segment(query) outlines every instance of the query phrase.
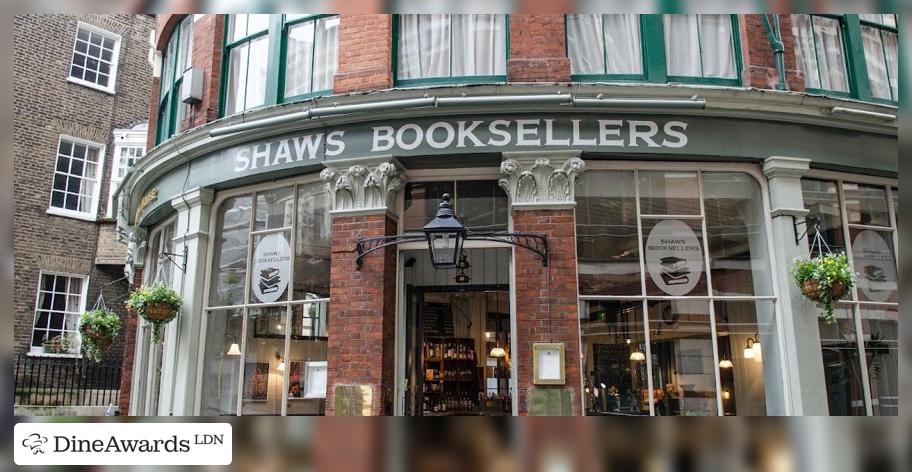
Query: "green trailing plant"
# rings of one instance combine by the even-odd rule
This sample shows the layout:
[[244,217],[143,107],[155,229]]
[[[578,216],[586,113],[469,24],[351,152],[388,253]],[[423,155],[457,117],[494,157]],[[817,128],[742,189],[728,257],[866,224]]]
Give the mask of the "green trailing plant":
[[796,260],[791,272],[793,278],[795,282],[807,298],[821,305],[824,311],[824,316],[828,323],[833,325],[836,321],[834,311],[836,303],[846,297],[854,285],[855,278],[849,267],[846,254],[828,253],[809,258],[800,258]]
[[42,343],[43,351],[50,354],[69,354],[72,348],[76,343],[76,342],[71,335],[63,333],[50,338],[45,338]]
[[148,322],[153,325],[152,340],[155,344],[161,342],[161,328],[176,317],[180,311],[182,304],[181,297],[169,286],[163,283],[157,283],[153,285],[141,287],[131,292],[126,304],[133,311]]
[[121,321],[119,315],[104,308],[85,312],[81,317],[79,329],[82,336],[81,350],[85,357],[94,362],[100,362],[103,352],[109,348],[119,333],[121,326]]

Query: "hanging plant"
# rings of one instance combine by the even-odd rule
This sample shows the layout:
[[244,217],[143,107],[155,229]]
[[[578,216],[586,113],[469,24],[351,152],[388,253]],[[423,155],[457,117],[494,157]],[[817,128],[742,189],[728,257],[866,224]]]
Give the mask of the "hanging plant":
[[151,286],[141,287],[131,292],[127,302],[128,308],[134,310],[136,314],[153,325],[152,339],[153,343],[161,343],[161,327],[175,318],[180,311],[182,304],[181,298],[174,290],[164,283],[157,283]]
[[828,253],[809,258],[801,258],[796,261],[792,271],[792,276],[805,297],[821,305],[824,311],[825,318],[830,325],[836,323],[834,309],[837,302],[847,297],[855,282],[854,275],[851,271],[845,254]]
[[101,308],[86,312],[81,316],[79,328],[82,338],[81,348],[84,356],[95,363],[100,362],[103,352],[109,348],[118,334],[121,327],[121,321],[119,315],[105,308]]

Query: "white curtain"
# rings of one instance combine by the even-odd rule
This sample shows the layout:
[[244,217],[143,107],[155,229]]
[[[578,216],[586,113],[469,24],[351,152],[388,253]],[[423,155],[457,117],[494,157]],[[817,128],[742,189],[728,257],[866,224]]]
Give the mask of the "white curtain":
[[312,54],[313,50],[314,22],[307,22],[290,27],[287,34],[285,85],[284,97],[291,97],[312,91],[310,67],[313,59]]
[[722,78],[732,79],[737,77],[734,56],[731,17],[727,15],[663,15],[665,37],[667,72],[671,76]]
[[243,44],[233,49],[230,53],[227,90],[226,109],[226,114],[230,115],[236,113],[244,108],[244,97],[246,89],[246,81],[247,77],[246,70],[248,51],[248,44]]
[[604,74],[606,69],[605,64],[605,45],[602,39],[604,37],[602,20],[600,15],[567,15],[567,40],[568,52],[571,63],[571,74]]
[[843,44],[839,21],[835,19],[816,16],[811,16],[814,36],[816,44],[816,53],[818,66],[820,74],[821,89],[848,92],[848,86],[845,60],[843,50]]
[[876,28],[868,26],[861,26],[868,75],[873,96],[886,99],[895,98],[895,84],[897,43],[896,34],[884,32]]
[[606,66],[606,74],[641,74],[643,70],[641,48],[639,14],[612,14],[603,16],[604,26],[604,42],[607,52],[608,62]]
[[457,76],[502,75],[506,74],[506,20],[504,15],[401,15],[400,22],[397,78],[404,79]]
[[262,105],[265,101],[266,81],[269,35],[258,38],[250,42],[249,60],[247,70],[247,83],[244,109],[248,109]]
[[337,67],[339,28],[340,20],[338,16],[321,19],[317,22],[316,35],[315,39],[316,43],[315,50],[312,91],[330,90],[333,86],[333,78],[336,73]]
[[502,75],[506,74],[505,53],[505,15],[452,15],[452,69],[450,75],[455,76],[473,76]]
[[450,22],[449,15],[401,15],[398,59],[398,79],[414,79],[428,77],[449,76],[450,36]]
[[795,48],[795,53],[797,57],[799,66],[805,77],[806,86],[809,88],[820,88],[820,83],[813,34],[809,15],[800,15],[796,14],[791,16],[792,22],[792,32],[796,39]]
[[898,35],[890,32],[884,32],[883,37],[886,59],[887,57],[887,67],[889,75],[889,83],[892,94],[892,99],[898,101],[898,43]]

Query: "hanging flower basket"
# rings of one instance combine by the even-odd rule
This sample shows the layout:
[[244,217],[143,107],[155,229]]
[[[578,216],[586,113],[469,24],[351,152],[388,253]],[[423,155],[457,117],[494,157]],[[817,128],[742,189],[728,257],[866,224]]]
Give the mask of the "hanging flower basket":
[[82,336],[81,348],[84,356],[94,362],[100,362],[102,355],[113,343],[118,334],[121,327],[121,321],[119,315],[105,308],[101,308],[84,313],[80,320],[80,325],[79,329]]
[[791,272],[793,278],[804,296],[810,300],[821,305],[824,311],[824,316],[829,324],[835,324],[834,310],[836,303],[848,296],[850,289],[854,286],[855,278],[851,271],[845,254],[829,253],[810,258],[801,258],[796,260]]
[[161,342],[161,329],[163,325],[171,321],[179,314],[182,304],[181,297],[167,285],[162,283],[158,283],[151,286],[138,288],[131,293],[127,302],[127,306],[133,309],[137,315],[153,325],[152,342],[157,343]]

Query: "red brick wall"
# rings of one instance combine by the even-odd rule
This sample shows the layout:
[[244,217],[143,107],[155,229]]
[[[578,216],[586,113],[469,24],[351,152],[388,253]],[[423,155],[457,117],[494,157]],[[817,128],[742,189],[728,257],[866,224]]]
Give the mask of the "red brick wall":
[[552,15],[513,15],[509,17],[510,54],[507,66],[508,80],[519,82],[568,82],[570,78],[570,61],[566,53],[566,40],[564,15],[554,14]]
[[[138,323],[138,319],[137,315],[128,313],[122,328],[123,344],[122,369],[120,387],[119,408],[121,416],[125,416],[129,415],[130,407],[130,401],[132,389],[133,372],[136,344],[136,338]],[[136,267],[132,283],[132,287],[138,287],[142,284],[143,268]]]
[[221,76],[225,19],[224,15],[206,15],[193,24],[193,38],[192,63],[193,67],[202,70],[203,84],[203,96],[201,101],[193,105],[187,118],[180,123],[180,130],[182,131],[203,125],[218,118],[219,96]]
[[[580,378],[579,327],[577,300],[577,289],[575,229],[575,218],[573,209],[553,210],[514,210],[513,215],[513,231],[545,234],[548,238],[550,255],[548,267],[543,267],[539,256],[530,251],[519,248],[515,252],[516,333],[516,347],[518,352],[513,354],[513,367],[517,368],[519,414],[528,415],[528,389],[532,387],[533,373],[532,344],[538,342],[561,342],[565,344],[565,361],[566,385],[553,388],[564,388],[570,390],[574,415],[580,415]],[[551,279],[549,292],[548,275],[549,269]]]
[[[760,15],[739,15],[739,22],[741,31],[742,55],[745,71],[745,85],[758,88],[769,89],[775,89],[778,78],[778,72],[776,68],[774,51],[770,43]],[[798,68],[795,52],[795,38],[792,32],[791,16],[783,13],[780,17],[780,29],[784,46],[784,51],[786,78],[789,90],[803,92],[805,87],[803,74]]]
[[373,415],[391,414],[393,398],[393,376],[395,357],[395,309],[396,249],[383,250],[366,257],[360,270],[356,270],[354,248],[359,237],[370,237],[396,234],[397,226],[394,220],[382,214],[359,216],[337,216],[333,218],[332,265],[328,328],[328,382],[326,415],[333,415],[334,386],[338,384],[372,385],[373,389]]
[[337,73],[334,79],[334,93],[339,94],[389,88],[393,85],[392,64],[392,15],[368,14],[357,14],[355,15],[342,15],[339,36],[339,53]]

